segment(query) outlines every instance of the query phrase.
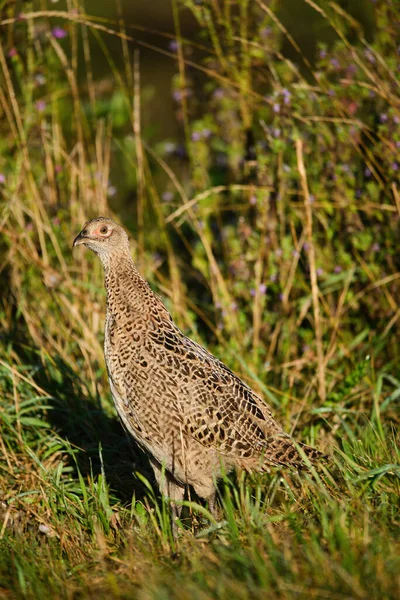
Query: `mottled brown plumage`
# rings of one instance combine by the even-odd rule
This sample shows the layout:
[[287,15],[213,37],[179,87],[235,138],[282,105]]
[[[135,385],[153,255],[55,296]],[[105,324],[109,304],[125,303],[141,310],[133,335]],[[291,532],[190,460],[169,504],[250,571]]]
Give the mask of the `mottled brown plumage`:
[[[124,230],[110,219],[100,217],[86,223],[73,245],[84,244],[99,255],[104,268],[107,297],[107,310],[105,332],[105,356],[112,395],[119,415],[127,430],[148,453],[162,492],[176,501],[182,501],[186,484],[192,485],[198,495],[209,500],[212,509],[214,504],[216,481],[223,471],[228,472],[237,466],[250,471],[263,471],[274,465],[300,468],[304,463],[293,441],[276,422],[265,402],[221,362],[201,346],[184,335],[174,323],[168,311],[136,269],[130,254],[128,236]],[[314,448],[300,445],[305,455],[312,461],[322,455]]]

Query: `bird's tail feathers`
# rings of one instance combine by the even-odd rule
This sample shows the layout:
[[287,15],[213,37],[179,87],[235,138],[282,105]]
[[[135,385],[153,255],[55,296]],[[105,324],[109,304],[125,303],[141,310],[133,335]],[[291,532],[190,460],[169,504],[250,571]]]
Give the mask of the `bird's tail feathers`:
[[287,438],[279,436],[268,441],[262,457],[262,470],[267,470],[272,466],[279,466],[292,467],[296,469],[300,469],[307,468],[309,461],[313,464],[327,457],[322,452],[308,445],[296,442],[288,436]]

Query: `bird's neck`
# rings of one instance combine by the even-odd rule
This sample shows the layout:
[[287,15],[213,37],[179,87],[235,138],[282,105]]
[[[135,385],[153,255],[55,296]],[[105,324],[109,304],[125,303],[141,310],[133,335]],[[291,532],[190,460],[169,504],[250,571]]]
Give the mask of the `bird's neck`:
[[98,254],[104,268],[105,278],[116,277],[126,274],[135,273],[139,274],[131,257],[129,249],[124,249],[117,252],[106,252]]
[[149,304],[150,297],[154,295],[149,286],[137,269],[130,255],[129,251],[125,252],[119,252],[118,255],[109,254],[105,257],[101,257],[104,269],[105,277],[105,286],[107,294],[107,308],[114,314],[124,314],[127,310],[132,311],[143,312]]

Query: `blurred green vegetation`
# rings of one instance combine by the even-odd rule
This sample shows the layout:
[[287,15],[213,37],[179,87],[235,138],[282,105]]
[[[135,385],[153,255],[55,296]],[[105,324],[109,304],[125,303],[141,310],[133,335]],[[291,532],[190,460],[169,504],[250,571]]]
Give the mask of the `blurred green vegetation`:
[[[162,11],[151,25],[117,1],[106,15],[98,3],[43,2],[1,2],[0,100],[0,595],[9,598],[228,598],[397,598],[399,594],[399,330],[400,104],[400,9],[396,2],[312,2],[177,0],[170,4],[171,18],[163,29]],[[105,296],[100,265],[90,253],[71,252],[72,241],[85,219],[104,213],[120,220],[132,233],[132,251],[139,268],[162,297],[182,330],[204,344],[265,398],[286,430],[329,453],[333,463],[319,472],[299,475],[282,472],[223,480],[220,491],[223,521],[211,522],[206,508],[191,498],[178,540],[172,536],[167,499],[158,497],[143,455],[124,434],[116,418],[108,388],[102,345]]]

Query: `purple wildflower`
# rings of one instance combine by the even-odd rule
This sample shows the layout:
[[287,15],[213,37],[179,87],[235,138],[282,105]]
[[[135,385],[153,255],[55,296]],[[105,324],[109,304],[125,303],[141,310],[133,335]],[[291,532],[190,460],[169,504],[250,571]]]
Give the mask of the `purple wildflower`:
[[400,141],[396,141],[395,144],[396,148],[400,148]]
[[52,30],[52,34],[54,38],[59,39],[63,39],[68,35],[65,29],[64,29],[60,27],[54,27]]
[[321,49],[319,52],[319,58],[321,59],[325,59],[327,55],[327,53],[325,49]]
[[62,172],[62,166],[58,164],[56,164],[54,169],[56,174],[60,174],[58,173]]
[[114,197],[117,192],[117,188],[115,186],[111,185],[110,184],[107,190],[107,193],[108,197]]
[[17,49],[14,47],[10,49],[8,53],[8,57],[12,58],[13,57],[17,56],[18,54]]
[[388,120],[388,117],[386,113],[382,113],[380,116],[380,120],[383,124],[384,123]]
[[282,91],[283,98],[285,106],[286,104],[287,106],[290,102],[291,97],[291,93],[285,87]]
[[270,281],[275,282],[277,279],[277,273],[272,273],[270,276]]
[[202,137],[200,132],[196,131],[192,133],[191,136],[192,141],[199,141],[201,138]]
[[337,274],[338,274],[342,271],[342,267],[340,265],[336,265],[334,268],[334,272]]
[[260,32],[261,37],[263,37],[265,38],[269,36],[272,31],[272,28],[270,27],[264,27]]
[[260,294],[264,295],[265,294],[267,290],[267,286],[264,284],[260,284],[259,286],[259,290]]
[[165,191],[162,195],[162,200],[166,202],[168,202],[172,200],[173,198],[173,193],[170,191]]
[[397,162],[393,162],[391,166],[392,166],[392,170],[397,171],[399,170],[399,164]]
[[249,201],[251,205],[256,205],[257,203],[257,197],[254,195],[251,196]]
[[298,258],[300,255],[298,250],[294,249],[292,252],[292,256],[295,258]]
[[179,47],[179,42],[176,40],[171,40],[168,45],[170,51],[173,52],[177,52]]
[[337,58],[332,58],[330,62],[333,67],[335,68],[339,68],[340,64]]
[[186,150],[184,145],[178,144],[175,150],[175,153],[177,157],[182,159],[186,157],[187,155]]
[[306,242],[303,244],[303,248],[306,253],[309,250],[310,246],[311,245],[307,242]]
[[46,108],[46,102],[43,100],[39,100],[36,104],[35,106],[37,111],[39,112],[43,112]]
[[315,196],[313,194],[309,194],[309,198],[308,196],[309,202],[310,204],[314,204],[315,200]]
[[280,111],[280,107],[279,103],[274,103],[273,106],[273,110],[275,113],[279,113]]
[[400,117],[397,115],[396,114],[393,118],[393,122],[397,125],[400,123]]
[[370,169],[367,166],[364,171],[364,173],[367,178],[371,177],[371,173],[372,174]]
[[160,263],[164,260],[163,259],[162,255],[158,252],[154,252],[153,255],[153,262],[156,263]]
[[212,131],[208,128],[204,128],[201,132],[202,137],[206,139],[210,137],[212,135]]
[[173,93],[173,98],[177,101],[179,101],[183,99],[181,98],[186,98],[190,96],[191,96],[192,93],[191,90],[187,89],[182,89],[184,90],[175,90]]
[[277,248],[275,252],[275,255],[278,257],[282,256],[283,252],[281,248]]
[[371,50],[370,49],[366,49],[364,52],[364,54],[368,61],[372,64],[374,64],[376,61],[375,57]]
[[377,252],[380,250],[380,246],[379,243],[374,243],[371,248],[373,252]]
[[236,311],[238,307],[237,303],[236,302],[232,302],[231,305],[231,309],[234,311]]
[[273,137],[275,138],[279,138],[281,134],[281,129],[277,128],[274,128],[273,131]]
[[2,173],[0,173],[0,184],[4,184],[6,180],[5,175]]
[[214,98],[220,99],[224,97],[225,93],[223,89],[221,88],[217,88],[214,92],[213,94]]
[[323,273],[324,272],[322,268],[318,267],[320,268],[317,268],[316,272],[317,276],[321,276]]
[[330,97],[334,97],[336,94],[335,90],[331,89],[328,90],[328,94]]
[[256,292],[254,288],[251,288],[250,290],[250,294],[253,298],[255,296]]

